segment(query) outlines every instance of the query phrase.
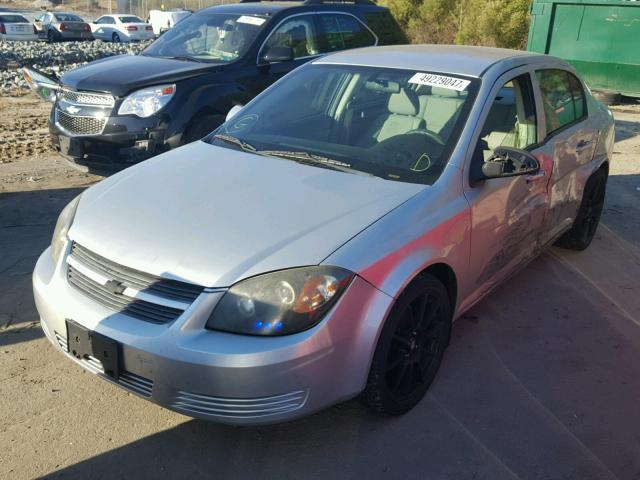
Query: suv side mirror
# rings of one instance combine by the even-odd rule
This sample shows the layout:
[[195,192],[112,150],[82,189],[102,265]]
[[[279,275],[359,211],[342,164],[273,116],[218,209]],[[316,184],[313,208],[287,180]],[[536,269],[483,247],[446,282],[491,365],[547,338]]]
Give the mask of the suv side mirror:
[[293,60],[295,56],[292,48],[284,46],[273,46],[262,56],[261,60],[266,63],[272,63],[289,61]]
[[481,172],[476,173],[471,180],[473,183],[487,179],[509,177],[531,174],[537,172],[540,168],[539,162],[534,155],[527,151],[510,147],[497,147],[494,151],[491,157],[482,164]]

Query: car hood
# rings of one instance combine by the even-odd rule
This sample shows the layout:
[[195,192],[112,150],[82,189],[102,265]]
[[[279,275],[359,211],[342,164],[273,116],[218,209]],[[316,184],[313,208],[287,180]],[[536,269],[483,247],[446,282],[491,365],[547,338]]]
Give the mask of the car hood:
[[422,185],[408,184],[299,164],[289,160],[266,157],[212,145],[200,141],[164,154],[130,168],[105,180],[84,192],[69,234],[71,239],[100,255],[125,266],[156,275],[211,287],[226,287],[244,278],[270,271],[292,267],[317,264],[372,223],[423,189]]
[[84,90],[104,92],[109,92],[116,96],[123,96],[134,90],[148,86],[174,82],[216,70],[222,66],[179,60],[153,57],[142,55],[120,55],[95,61],[63,74],[61,81],[64,86],[77,90]]

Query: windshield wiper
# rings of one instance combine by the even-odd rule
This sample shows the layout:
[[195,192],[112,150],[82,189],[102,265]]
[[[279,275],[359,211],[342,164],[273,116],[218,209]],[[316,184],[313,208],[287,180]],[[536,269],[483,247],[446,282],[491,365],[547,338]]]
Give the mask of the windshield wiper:
[[178,60],[189,61],[201,63],[204,63],[204,61],[200,59],[193,57],[185,55],[178,55],[174,56],[158,56],[161,58],[171,59]]
[[222,141],[239,147],[243,150],[255,153],[258,152],[256,148],[248,143],[236,137],[230,135],[222,134],[217,134],[213,136],[214,139]]
[[325,167],[339,171],[369,176],[374,176],[373,174],[352,168],[350,164],[326,157],[321,156],[302,151],[292,151],[262,150],[255,153],[269,156],[273,156],[291,159],[301,164],[325,166]]

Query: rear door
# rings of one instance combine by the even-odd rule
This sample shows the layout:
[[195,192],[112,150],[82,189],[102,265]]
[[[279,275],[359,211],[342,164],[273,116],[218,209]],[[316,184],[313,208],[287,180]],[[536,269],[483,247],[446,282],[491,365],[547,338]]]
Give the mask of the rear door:
[[553,167],[549,150],[539,140],[541,125],[538,112],[540,108],[534,92],[532,74],[525,66],[502,76],[495,84],[474,137],[475,145],[468,167],[470,173],[482,168],[482,163],[490,157],[494,149],[501,146],[517,148],[529,151],[538,159],[541,169],[535,174],[503,178],[486,179],[474,185],[468,182],[465,186],[465,195],[470,205],[472,221],[470,264],[470,278],[475,282],[471,289],[472,301],[483,294],[534,256],[541,247],[540,235],[548,205],[548,183]]
[[553,159],[553,173],[550,183],[549,213],[545,222],[545,242],[550,241],[571,226],[576,215],[582,198],[582,190],[587,178],[592,172],[591,163],[599,135],[597,126],[589,119],[584,87],[578,78],[572,72],[559,68],[545,68],[535,71],[536,89],[540,96],[544,113],[543,117],[546,129],[545,142],[552,151]]

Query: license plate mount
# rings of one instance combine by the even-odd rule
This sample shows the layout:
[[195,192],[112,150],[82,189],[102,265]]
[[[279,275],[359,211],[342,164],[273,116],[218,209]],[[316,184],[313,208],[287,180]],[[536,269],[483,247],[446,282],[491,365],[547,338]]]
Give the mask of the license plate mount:
[[104,374],[116,380],[119,378],[120,364],[119,344],[115,341],[105,336],[93,331],[87,329],[71,319],[66,320],[68,352],[79,360],[85,360],[90,356],[98,360],[103,364]]
[[84,154],[81,142],[76,139],[71,138],[65,135],[58,135],[60,151],[64,155],[80,158],[83,157]]

